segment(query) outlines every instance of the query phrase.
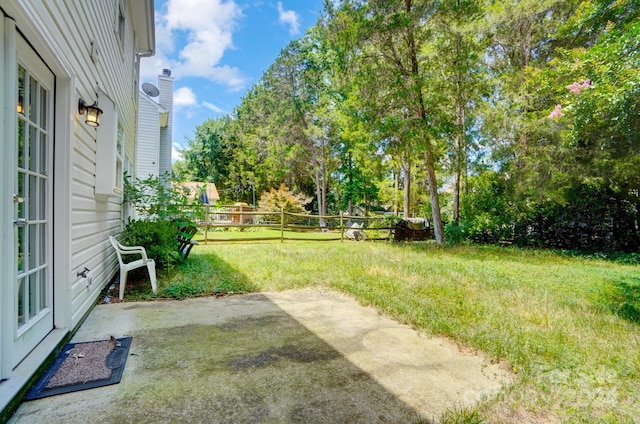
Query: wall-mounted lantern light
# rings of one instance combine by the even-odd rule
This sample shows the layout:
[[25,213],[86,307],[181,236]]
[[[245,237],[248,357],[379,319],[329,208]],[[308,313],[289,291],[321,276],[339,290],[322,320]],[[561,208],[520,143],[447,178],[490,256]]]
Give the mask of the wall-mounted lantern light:
[[86,116],[85,123],[90,126],[95,127],[99,126],[100,115],[104,112],[98,106],[97,100],[91,105],[87,105],[84,100],[80,97],[78,104],[78,114],[83,115],[86,111]]

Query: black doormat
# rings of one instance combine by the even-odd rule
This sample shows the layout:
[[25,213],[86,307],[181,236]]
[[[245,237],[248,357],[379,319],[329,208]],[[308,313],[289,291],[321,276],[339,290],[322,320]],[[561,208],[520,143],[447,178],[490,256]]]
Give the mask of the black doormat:
[[123,373],[132,339],[132,337],[126,337],[117,339],[113,337],[109,340],[97,341],[67,344],[46,372],[28,393],[23,400],[33,400],[56,395],[100,387],[119,383]]

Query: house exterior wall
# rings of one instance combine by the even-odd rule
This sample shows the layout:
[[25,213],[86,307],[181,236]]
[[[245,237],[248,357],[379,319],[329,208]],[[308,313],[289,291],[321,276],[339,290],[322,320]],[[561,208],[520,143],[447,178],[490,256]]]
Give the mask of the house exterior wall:
[[[171,172],[173,96],[174,81],[169,70],[165,69],[162,75],[158,75],[158,83],[159,95],[156,101],[143,92],[138,93],[140,106],[138,111],[139,117],[139,124],[137,136],[136,177],[140,179],[145,179],[151,176],[158,177]],[[161,118],[162,113],[167,116],[166,125]]]
[[159,154],[158,141],[160,138],[160,122],[158,104],[142,92],[138,92],[139,99],[137,140],[136,147],[136,178],[145,179],[151,176],[159,176]]
[[158,79],[159,89],[160,93],[159,98],[159,104],[168,112],[168,121],[166,127],[160,129],[159,150],[159,171],[160,175],[167,173],[171,173],[172,132],[173,122],[173,95],[174,81],[171,75],[171,70],[165,69]]
[[[8,46],[13,33],[23,36],[55,75],[55,98],[53,224],[53,258],[54,328],[16,368],[8,368],[4,362],[0,366],[0,409],[4,408],[67,333],[77,327],[95,302],[102,289],[117,272],[117,259],[107,237],[121,231],[122,196],[117,189],[110,195],[96,194],[96,172],[104,158],[96,156],[98,143],[113,142],[114,134],[87,126],[77,110],[78,99],[82,98],[90,104],[97,99],[100,105],[113,103],[112,110],[106,110],[120,135],[121,149],[119,156],[133,163],[135,154],[137,96],[140,42],[134,35],[143,31],[133,26],[146,22],[148,43],[145,53],[153,52],[153,29],[153,0],[122,1],[117,0],[16,0],[1,3],[0,18],[9,23],[0,27],[1,45]],[[8,94],[0,97],[3,114],[1,136],[5,140],[15,132],[9,130],[14,123],[15,106]],[[0,92],[13,90],[10,85],[13,72],[12,52],[5,48],[0,63]],[[7,249],[14,245],[12,225],[7,224],[0,223],[1,257],[12,257]],[[0,270],[0,302],[11,293],[8,282],[14,276]],[[6,198],[0,200],[0,217],[8,218],[12,207]],[[12,337],[6,326],[2,326],[0,338],[4,342]],[[90,280],[77,275],[85,267],[89,269]],[[139,17],[141,3],[150,15]],[[13,177],[0,170],[3,181]]]

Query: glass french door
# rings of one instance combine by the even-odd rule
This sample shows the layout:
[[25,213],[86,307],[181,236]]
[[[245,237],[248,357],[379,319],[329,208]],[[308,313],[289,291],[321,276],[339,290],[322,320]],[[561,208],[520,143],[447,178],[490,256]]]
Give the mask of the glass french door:
[[53,114],[54,76],[45,64],[24,40],[17,36],[17,74],[16,125],[15,156],[12,160],[15,178],[13,199],[14,211],[14,255],[15,267],[14,294],[14,317],[12,363],[14,368],[53,328],[52,244],[52,206]]

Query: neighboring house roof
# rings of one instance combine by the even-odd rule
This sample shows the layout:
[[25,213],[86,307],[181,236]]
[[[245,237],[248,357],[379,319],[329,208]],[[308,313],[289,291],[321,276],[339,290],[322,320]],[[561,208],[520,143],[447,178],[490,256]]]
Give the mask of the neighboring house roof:
[[177,184],[181,187],[189,191],[189,198],[193,199],[197,198],[203,185],[206,185],[206,192],[209,202],[212,203],[220,199],[220,197],[215,184],[214,183],[192,182],[185,182]]
[[134,30],[136,34],[135,43],[136,52],[140,53],[143,56],[153,56],[155,53],[155,25],[154,0],[137,0],[131,2],[133,14],[133,20]]

